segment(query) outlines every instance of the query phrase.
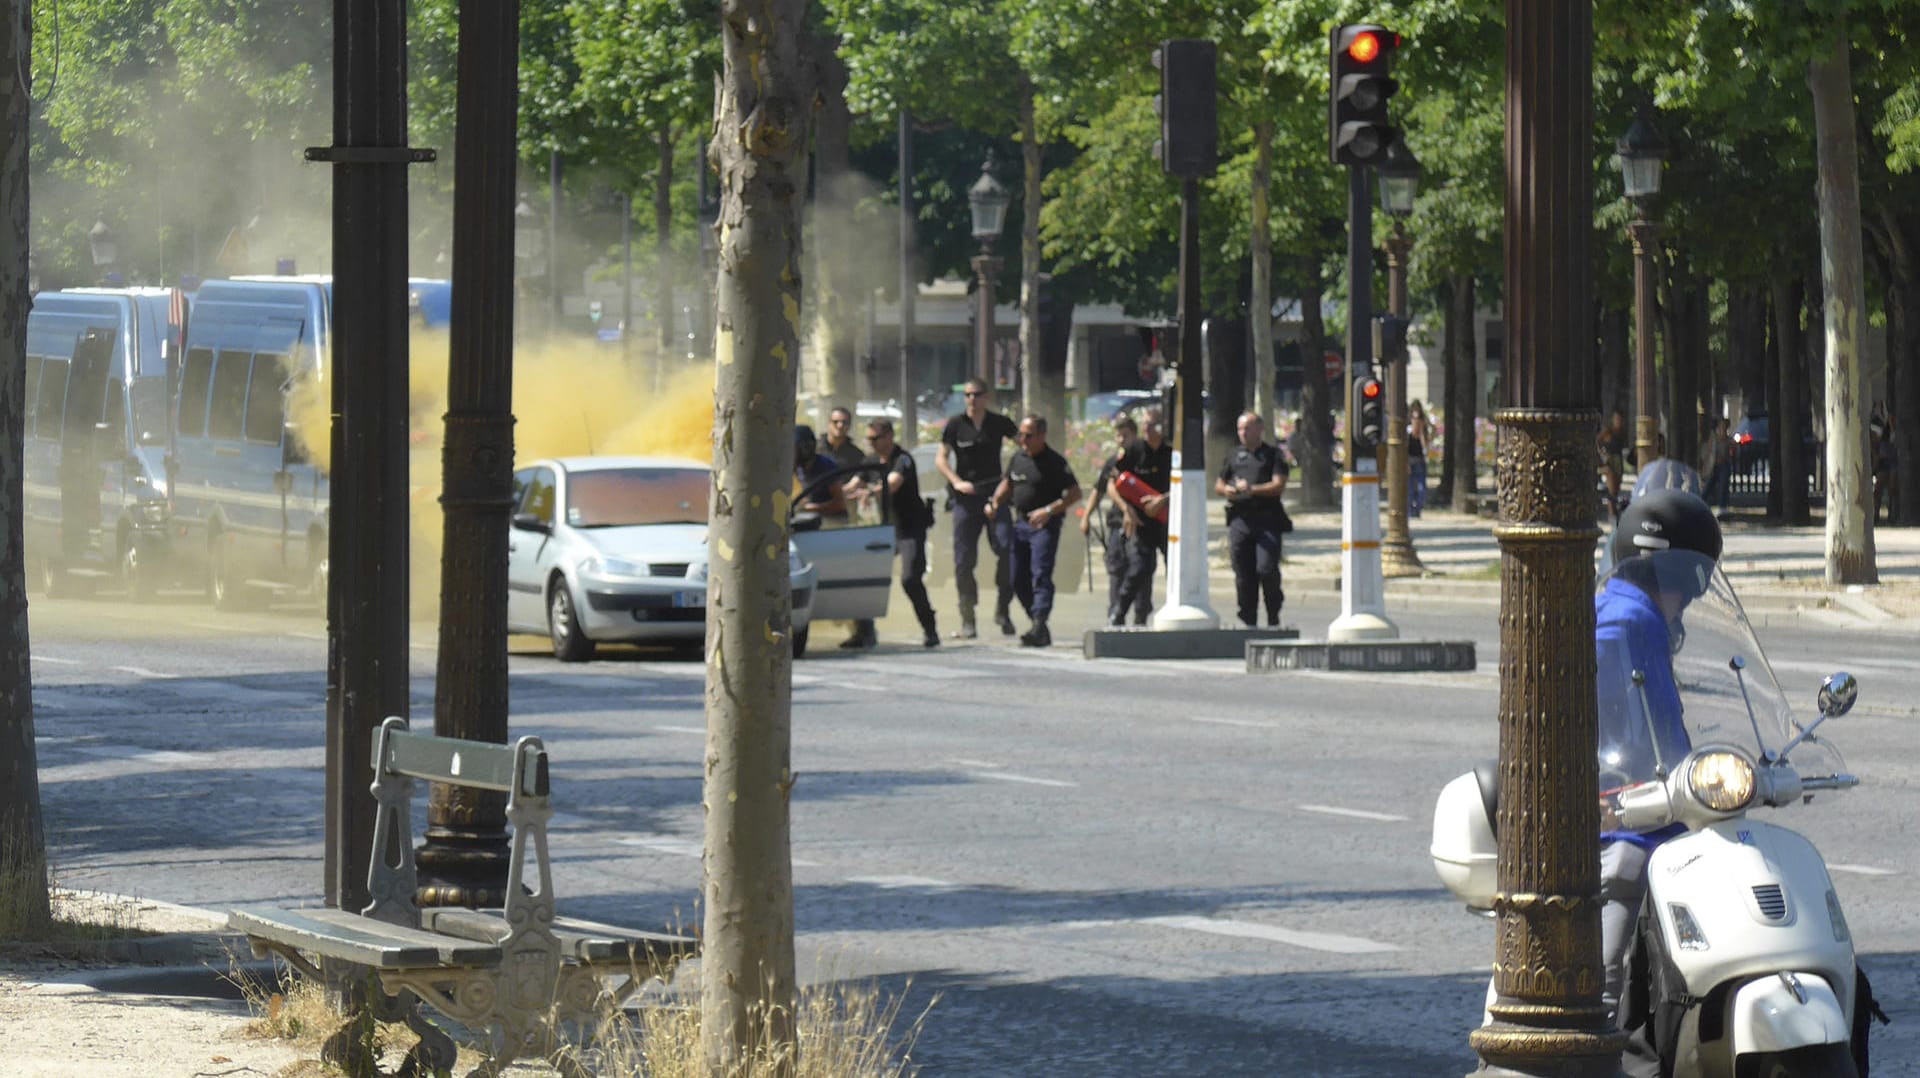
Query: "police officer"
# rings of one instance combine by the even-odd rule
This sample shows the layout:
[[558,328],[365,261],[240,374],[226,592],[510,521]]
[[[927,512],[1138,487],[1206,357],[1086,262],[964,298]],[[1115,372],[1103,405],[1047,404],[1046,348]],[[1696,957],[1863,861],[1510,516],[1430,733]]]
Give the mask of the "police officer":
[[1016,633],[1010,614],[1012,598],[1007,551],[1012,541],[1012,517],[1001,501],[999,514],[988,513],[989,495],[1002,478],[1001,444],[1016,437],[1017,427],[1007,416],[988,410],[988,387],[976,378],[965,383],[965,410],[946,421],[935,464],[947,481],[952,494],[953,554],[961,624],[954,637],[968,639],[976,638],[975,617],[978,593],[974,574],[981,531],[986,529],[988,542],[996,558],[996,624],[1006,636]]
[[1020,423],[1016,434],[1020,448],[1008,462],[1006,473],[986,506],[990,516],[1010,503],[1014,512],[1011,566],[1014,588],[1033,625],[1020,639],[1023,646],[1044,647],[1051,645],[1048,621],[1054,598],[1053,570],[1065,511],[1081,497],[1081,490],[1066,459],[1046,445],[1047,420],[1031,414]]
[[1239,619],[1248,628],[1258,625],[1259,599],[1264,595],[1268,626],[1278,626],[1280,609],[1284,601],[1280,569],[1282,509],[1280,500],[1290,469],[1279,448],[1263,443],[1264,423],[1257,413],[1245,411],[1237,420],[1238,445],[1228,454],[1216,481],[1215,492],[1228,499],[1227,515],[1230,557],[1234,572]]
[[[923,581],[926,570],[926,538],[934,515],[921,494],[914,458],[896,443],[893,422],[882,417],[867,424],[867,440],[872,452],[870,460],[887,465],[884,483],[895,531],[895,548],[900,564],[900,581],[923,630],[923,646],[930,648],[940,645],[935,616]],[[871,647],[876,641],[873,621],[860,621],[856,626],[854,647]],[[849,486],[851,495],[863,503],[878,495],[877,485],[863,479]]]
[[1136,440],[1137,426],[1130,417],[1123,415],[1114,422],[1116,442],[1113,451],[1103,462],[1094,482],[1092,492],[1079,525],[1083,537],[1089,533],[1092,520],[1102,501],[1106,501],[1104,546],[1109,588],[1108,627],[1119,627],[1126,624],[1126,612],[1133,599],[1131,561],[1137,524],[1130,521],[1124,510],[1128,507],[1124,499],[1110,489],[1114,478],[1125,466],[1127,457]]
[[866,454],[852,436],[852,413],[843,406],[836,406],[830,411],[826,436],[820,452],[840,468],[852,468],[867,461]]
[[1136,441],[1128,454],[1124,467],[1154,491],[1137,506],[1126,506],[1134,527],[1127,565],[1127,578],[1136,624],[1145,625],[1151,613],[1153,580],[1158,562],[1167,553],[1168,525],[1157,517],[1165,510],[1172,474],[1172,449],[1165,439],[1165,427],[1159,410],[1155,407],[1146,413],[1142,438]]

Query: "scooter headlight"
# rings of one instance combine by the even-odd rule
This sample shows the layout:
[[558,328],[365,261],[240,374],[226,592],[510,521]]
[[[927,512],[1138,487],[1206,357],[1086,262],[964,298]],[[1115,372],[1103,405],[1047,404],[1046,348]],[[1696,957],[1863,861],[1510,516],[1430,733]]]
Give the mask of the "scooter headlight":
[[1743,755],[1731,751],[1717,750],[1703,752],[1694,757],[1688,768],[1688,787],[1691,794],[1701,805],[1718,812],[1736,812],[1744,808],[1752,801],[1755,791],[1755,773],[1753,763]]

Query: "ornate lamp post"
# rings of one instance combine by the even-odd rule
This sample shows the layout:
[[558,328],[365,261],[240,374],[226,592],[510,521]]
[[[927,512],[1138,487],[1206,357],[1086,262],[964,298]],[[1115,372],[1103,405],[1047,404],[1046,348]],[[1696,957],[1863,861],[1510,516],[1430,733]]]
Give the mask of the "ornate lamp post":
[[1635,467],[1644,468],[1654,459],[1658,425],[1652,316],[1654,307],[1654,255],[1658,240],[1658,226],[1649,218],[1649,201],[1658,194],[1667,146],[1643,108],[1616,146],[1626,196],[1634,201],[1637,211],[1636,219],[1627,226],[1635,261],[1635,314],[1636,326],[1635,387]]
[[533,267],[537,265],[542,249],[544,234],[536,212],[523,191],[514,207],[514,244],[517,285],[515,294],[519,309],[515,321],[516,334],[526,325],[524,295],[527,289],[527,279],[533,275]]
[[[1387,436],[1388,470],[1390,477],[1387,528],[1382,547],[1382,570],[1385,577],[1419,576],[1426,570],[1415,552],[1409,525],[1410,463],[1408,453],[1408,358],[1403,346],[1398,355],[1384,354],[1380,357],[1386,364],[1389,420]],[[1389,276],[1388,311],[1404,328],[1408,315],[1407,272],[1410,243],[1404,232],[1404,219],[1412,213],[1421,169],[1419,163],[1402,138],[1389,145],[1384,161],[1377,168],[1382,206],[1394,219],[1394,231],[1385,243]]]
[[112,228],[103,220],[97,220],[87,234],[89,243],[91,260],[96,269],[98,275],[103,281],[110,277],[117,259],[117,244]]
[[980,245],[980,253],[971,260],[978,279],[979,316],[976,320],[976,357],[978,376],[990,389],[996,385],[993,359],[994,283],[1003,261],[991,253],[1001,233],[1010,196],[993,175],[994,157],[990,149],[983,163],[980,178],[969,188],[968,199],[972,216],[972,235]]

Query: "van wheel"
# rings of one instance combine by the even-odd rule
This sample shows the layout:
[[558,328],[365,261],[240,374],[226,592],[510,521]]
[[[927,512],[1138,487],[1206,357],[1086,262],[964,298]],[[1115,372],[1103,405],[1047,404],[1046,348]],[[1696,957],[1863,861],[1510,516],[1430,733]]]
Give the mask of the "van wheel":
[[158,592],[158,579],[148,557],[140,552],[136,544],[129,539],[123,542],[120,557],[120,571],[123,584],[129,596],[136,601],[151,601]]
[[231,579],[226,543],[223,536],[216,534],[210,543],[208,562],[208,592],[215,607],[225,610],[243,609],[247,596],[246,587],[243,583]]
[[37,574],[40,593],[49,598],[65,597],[67,590],[64,586],[64,574],[49,557],[37,560]]
[[1737,1078],[1857,1078],[1858,1074],[1848,1044],[1823,1044],[1774,1053],[1763,1053],[1741,1056],[1736,1069]]
[[548,605],[549,630],[555,657],[563,662],[582,662],[593,658],[596,644],[586,636],[579,623],[576,606],[564,579],[556,578],[551,587]]
[[793,658],[799,659],[804,657],[807,649],[810,632],[810,625],[796,630],[791,634]]

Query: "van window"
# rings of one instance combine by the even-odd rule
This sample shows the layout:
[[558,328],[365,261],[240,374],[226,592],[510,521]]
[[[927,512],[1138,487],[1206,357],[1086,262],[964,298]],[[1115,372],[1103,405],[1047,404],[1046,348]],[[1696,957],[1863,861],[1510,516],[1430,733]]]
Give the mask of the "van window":
[[245,412],[244,434],[247,441],[260,444],[279,445],[283,436],[285,407],[284,386],[286,356],[269,353],[259,353],[254,356]]
[[222,350],[219,354],[213,379],[207,426],[207,436],[216,439],[239,439],[242,435],[246,394],[252,359],[251,354],[243,351]]
[[36,438],[58,441],[62,432],[62,419],[67,385],[69,362],[62,360],[45,359],[42,364],[40,381],[35,399],[33,424]]
[[43,360],[40,356],[30,355],[27,360],[25,396],[21,399],[25,400],[23,430],[26,436],[32,436],[36,409],[35,405]]
[[107,382],[105,407],[103,421],[107,430],[113,432],[113,437],[117,440],[124,438],[127,424],[125,388],[118,380]]
[[[134,438],[140,446],[166,445],[166,380],[162,377],[143,377],[135,379],[130,395]],[[204,421],[204,410],[200,417]]]
[[203,437],[206,433],[207,402],[214,361],[213,351],[200,346],[189,351],[183,376],[180,394],[179,434],[184,437]]

